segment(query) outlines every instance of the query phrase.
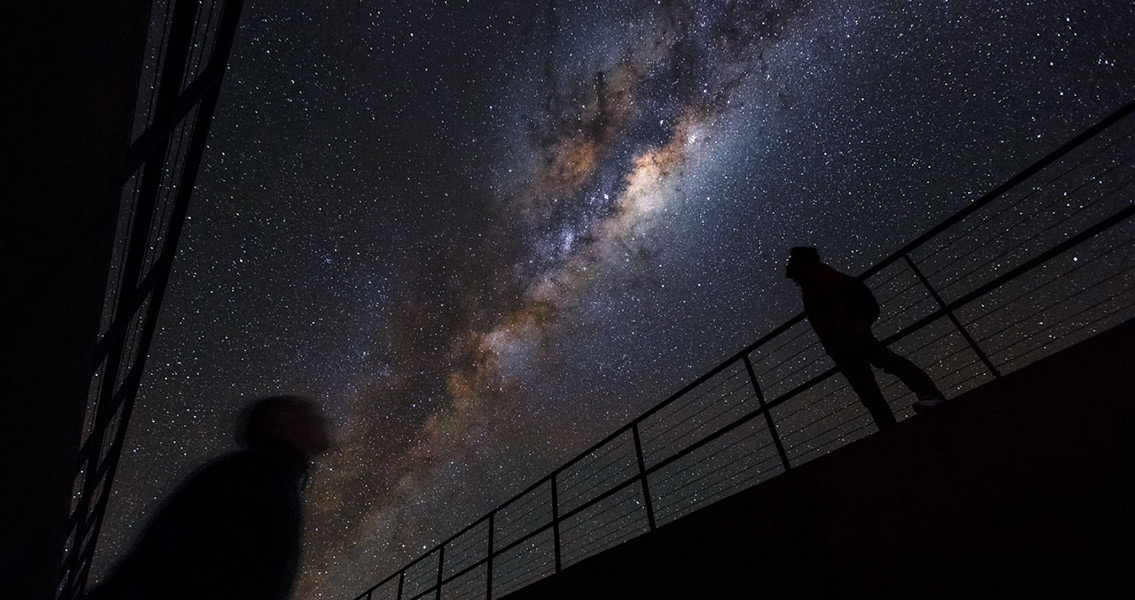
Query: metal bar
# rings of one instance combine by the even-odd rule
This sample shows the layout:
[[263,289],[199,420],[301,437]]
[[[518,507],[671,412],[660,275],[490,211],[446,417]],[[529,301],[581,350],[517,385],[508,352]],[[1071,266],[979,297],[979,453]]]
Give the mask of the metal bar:
[[[130,240],[123,265],[123,286],[115,319],[126,322],[134,316],[134,288],[137,284],[148,239],[159,187],[165,165],[158,161],[146,162]],[[171,110],[171,103],[176,99],[184,73],[185,61],[193,31],[195,3],[183,0],[175,4],[166,60],[162,65],[163,79],[159,90],[155,113],[163,116]],[[113,344],[109,354],[119,359],[108,361],[98,398],[111,398],[114,394],[118,376],[119,363],[127,341],[123,338]],[[119,407],[99,402],[96,412],[94,429],[90,433],[91,448],[101,449],[104,432]],[[80,569],[77,561],[81,552],[75,552],[67,557],[64,568],[68,572],[67,593],[76,593],[83,587],[84,573],[89,572],[89,564]],[[89,513],[94,492],[99,481],[90,476],[84,483],[84,487],[74,512],[84,516]],[[102,458],[97,450],[86,458],[86,472],[91,473],[98,471]],[[80,524],[81,529],[76,533],[76,550],[90,532]],[[161,147],[168,151],[168,137]]]
[[[743,416],[723,429],[708,436],[666,459],[646,469],[647,475],[653,474],[666,466],[724,435],[759,415],[761,411],[757,409]],[[584,503],[559,516],[561,521],[572,518],[585,510],[614,495],[639,481],[639,477],[634,475]],[[496,554],[504,553],[524,543],[540,533],[554,526],[550,522],[531,531],[503,547],[496,550]],[[821,379],[832,375],[836,372],[834,368],[802,386],[793,392],[798,393]],[[406,568],[420,561],[424,557],[420,557],[411,562]],[[775,401],[768,406],[775,406]]]
[[[149,271],[135,290],[134,294],[136,298],[140,298],[131,309],[130,315],[141,307],[141,303],[160,283],[160,275],[169,271],[176,253],[176,248],[168,248],[152,263]],[[89,370],[92,375],[102,363],[109,353],[112,346],[122,340],[125,336],[130,324],[129,320],[120,321],[116,320],[111,323],[103,337],[97,342]]]
[[476,569],[487,562],[488,558],[483,558],[450,575],[446,576],[442,581],[443,585],[448,584]]
[[1098,122],[994,189],[907,244],[863,273],[859,278],[864,279],[880,271],[943,231],[1023,182],[1043,169],[1130,114],[1135,111],[1135,99]]
[[495,511],[489,513],[488,530],[488,546],[487,561],[486,584],[486,600],[492,600],[493,567],[494,545]]
[[[167,144],[170,136],[179,124],[199,105],[204,109],[208,106],[207,117],[199,112],[196,122],[208,129],[226,68],[243,0],[214,0],[226,4],[220,21],[218,39],[209,63],[177,98],[174,108],[168,114],[156,116],[154,121],[129,148],[122,177],[124,183],[160,148]],[[92,365],[99,365],[114,340],[124,335],[128,323],[115,320],[111,325],[103,339],[97,344]],[[163,254],[137,288],[135,296],[145,296],[156,284],[155,274],[169,267],[163,263],[172,263],[174,254]],[[187,156],[192,158],[193,146],[191,141],[191,149]],[[131,315],[139,306],[131,306]]]
[[[740,417],[735,421],[712,433],[661,461],[647,469],[648,474],[653,473],[688,455],[725,435],[756,417],[760,415],[764,409],[758,408]],[[828,374],[834,374],[833,368]],[[769,406],[775,406],[771,402]]]
[[638,425],[636,422],[632,428],[635,449],[639,471],[639,476],[641,480],[649,528],[652,531],[656,529],[656,524],[654,510],[646,472],[645,463]]
[[[465,533],[471,530],[482,521],[489,518],[491,515],[486,515],[462,529],[461,531],[435,546],[426,552],[420,555],[404,566],[406,570],[430,556],[433,552],[438,550],[444,545],[452,542]],[[393,578],[398,573],[394,573],[375,586],[371,589],[375,589]]]
[[[639,477],[636,475],[628,478],[604,492],[574,508],[560,517],[564,520],[569,519],[596,505],[604,500],[611,497],[639,481]],[[654,473],[657,467],[652,467],[645,470],[648,475]]]
[[442,587],[444,560],[445,546],[442,545],[439,550],[438,565],[438,571],[436,585],[436,592],[435,596],[436,600],[440,600]]
[[746,354],[743,360],[760,407],[765,417],[769,431],[779,455],[783,466],[786,472],[791,469],[791,465],[780,438],[770,411],[766,405],[764,396],[759,384],[751,361]]
[[220,85],[226,66],[225,62],[219,62],[213,57],[210,63],[178,97],[174,109],[160,121],[155,120],[127,150],[127,157],[120,179],[124,183],[159,149],[168,142],[170,136],[177,127],[209,91]]
[[[127,399],[130,388],[139,384],[142,374],[141,369],[133,368],[123,379],[123,383],[109,400],[108,405],[121,406]],[[104,477],[110,471],[110,461],[99,461],[97,470],[93,473],[87,473],[87,477],[99,479]],[[90,438],[80,449],[80,455],[84,457],[94,453],[102,452],[101,443],[106,440],[100,438],[100,447],[92,447]],[[112,447],[115,442],[112,440]],[[108,452],[108,457],[112,454]]]
[[555,573],[559,573],[562,567],[561,560],[560,530],[559,525],[557,479],[554,473],[551,478],[552,523],[553,530],[554,544]]
[[[1116,213],[1023,264],[988,282],[950,303],[947,307],[952,310],[959,308],[1014,279],[1026,272],[1135,215],[1135,204],[1131,204]],[[884,340],[883,344],[889,344],[927,325],[945,314],[945,309],[940,309],[908,326]]]
[[[705,374],[685,386],[632,421],[633,422],[641,422],[698,386],[708,380],[761,346],[805,319],[805,314],[801,312],[767,334],[727,359]],[[625,431],[625,426],[619,433]]]
[[[530,540],[537,535],[553,527],[553,524],[550,522],[537,528],[525,535],[496,550],[496,554],[502,554],[509,551],[518,546]],[[568,519],[571,515],[570,513],[564,517]]]
[[[176,250],[206,143],[213,114],[219,95],[221,79],[218,78],[214,86],[205,92],[196,118],[180,181],[174,183],[177,191],[168,231],[165,236],[163,254],[170,256],[171,260],[151,268],[160,268],[142,324],[141,338],[136,348],[132,372],[142,373],[156,327]],[[113,482],[137,393],[138,381],[128,378],[118,391],[125,393],[115,440],[104,458],[93,451],[88,459],[100,462],[99,468],[107,471],[107,484],[103,489],[103,498],[98,499],[90,536],[92,549],[100,534],[111,486],[108,482]],[[130,249],[133,253],[126,265],[124,296],[119,306],[119,319],[127,319],[125,312],[135,313],[142,304],[143,295],[136,288],[145,246],[148,239],[157,191],[155,187],[142,227],[137,219],[134,224]],[[221,19],[218,46],[220,53],[213,58],[221,64],[226,64],[242,6],[242,0],[227,0]],[[75,580],[75,591],[84,588],[89,575],[91,560],[86,560]],[[183,58],[169,78],[170,85],[180,86],[184,68]],[[147,174],[153,164],[159,171],[153,184],[160,184],[162,162],[151,161],[146,164]],[[111,355],[120,356],[126,339],[118,339]],[[163,86],[164,98],[160,98],[157,110],[162,113],[161,108],[172,92]],[[102,432],[110,424],[107,420],[100,431],[98,444],[101,445]],[[176,12],[183,4],[192,9],[195,3],[179,2]],[[108,378],[103,385],[113,387],[113,378]],[[114,376],[117,375],[118,361],[109,361],[114,363]],[[117,408],[117,401],[111,405]]]
[[[162,256],[170,259],[153,263],[146,279],[155,281],[149,290],[137,289],[135,293],[149,291],[152,295],[142,322],[142,329],[137,351],[131,373],[137,373],[137,378],[125,380],[118,393],[123,396],[124,404],[120,421],[121,425],[116,431],[115,450],[108,452],[106,458],[109,472],[108,479],[113,480],[133,406],[136,400],[138,381],[143,371],[147,355],[145,351],[152,342],[172,267],[172,263],[184,224],[190,199],[195,183],[219,91],[218,87],[211,89],[201,106],[193,129],[181,180],[177,185],[177,191],[168,231],[163,240]],[[239,10],[240,2],[231,2],[226,6],[234,6]],[[101,528],[101,514],[96,527]],[[142,298],[138,299],[138,306],[142,305]]]
[[939,294],[908,254],[903,254],[902,257],[948,317],[953,324],[995,378],[1000,378],[1001,375],[986,354],[979,346]]

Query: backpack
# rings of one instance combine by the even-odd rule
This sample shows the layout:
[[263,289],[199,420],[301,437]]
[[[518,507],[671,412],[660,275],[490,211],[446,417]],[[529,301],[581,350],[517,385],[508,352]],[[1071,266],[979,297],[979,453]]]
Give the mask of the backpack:
[[864,282],[857,278],[845,274],[845,287],[850,308],[853,313],[870,323],[877,321],[880,315],[880,306],[870,290]]

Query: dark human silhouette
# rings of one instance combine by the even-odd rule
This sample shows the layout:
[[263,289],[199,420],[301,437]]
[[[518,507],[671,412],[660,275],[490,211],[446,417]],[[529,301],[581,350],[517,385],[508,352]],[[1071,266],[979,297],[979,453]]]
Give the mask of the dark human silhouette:
[[87,600],[283,600],[290,595],[299,564],[302,527],[301,492],[310,460],[327,450],[330,440],[327,421],[314,401],[298,396],[276,396],[257,400],[243,411],[237,437],[242,449],[211,462],[185,481],[154,517],[129,555],[119,562],[107,580],[88,594]]
[[944,397],[932,380],[923,370],[886,347],[871,333],[871,324],[878,316],[878,305],[866,286],[856,278],[839,272],[822,262],[816,247],[799,246],[791,249],[786,275],[801,288],[805,313],[824,348],[872,416],[879,429],[895,426],[896,422],[894,415],[882,394],[871,367],[878,367],[900,379],[918,397],[913,407],[917,413],[944,404]]

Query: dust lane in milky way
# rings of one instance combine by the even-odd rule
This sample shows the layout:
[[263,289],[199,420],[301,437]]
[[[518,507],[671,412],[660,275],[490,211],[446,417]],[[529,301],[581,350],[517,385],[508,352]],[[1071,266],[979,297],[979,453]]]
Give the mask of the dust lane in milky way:
[[[631,43],[615,44],[605,56],[595,55],[577,71],[545,73],[544,109],[533,119],[528,154],[536,159],[497,193],[503,216],[519,215],[512,237],[528,242],[520,255],[523,264],[496,264],[490,272],[516,274],[491,286],[512,286],[513,306],[495,306],[493,317],[457,333],[448,363],[461,366],[447,376],[444,402],[423,424],[407,452],[389,457],[381,507],[365,506],[364,526],[341,532],[367,545],[385,537],[409,543],[423,537],[414,520],[401,512],[423,497],[444,497],[443,504],[464,502],[486,474],[466,472],[472,465],[510,462],[504,453],[570,429],[571,414],[537,423],[547,404],[567,404],[586,390],[576,387],[538,395],[527,394],[525,380],[539,374],[550,348],[562,344],[561,320],[579,320],[578,304],[615,271],[634,270],[652,255],[651,224],[665,219],[701,161],[712,154],[716,122],[744,103],[736,88],[762,66],[761,52],[780,38],[795,16],[776,9],[739,6],[697,14],[661,4],[651,11],[640,11]],[[329,520],[343,517],[348,500],[340,499],[316,507]],[[571,448],[595,438],[593,430],[560,437],[558,447]],[[328,489],[352,489],[332,479]],[[360,449],[346,449],[345,455],[366,455]],[[359,470],[350,470],[347,477],[359,477]]]

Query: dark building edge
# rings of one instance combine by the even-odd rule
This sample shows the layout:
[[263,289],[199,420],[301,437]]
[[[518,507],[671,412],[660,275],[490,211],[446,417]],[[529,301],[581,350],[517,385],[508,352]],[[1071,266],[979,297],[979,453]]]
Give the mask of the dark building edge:
[[5,175],[3,179],[4,332],[2,368],[6,409],[0,436],[4,441],[3,533],[0,537],[0,589],[4,597],[34,600],[54,598],[65,540],[76,459],[85,413],[93,349],[97,340],[121,190],[121,174],[130,137],[151,3],[134,0],[128,2],[90,3],[47,1],[5,3],[0,16],[8,107],[4,119]]

